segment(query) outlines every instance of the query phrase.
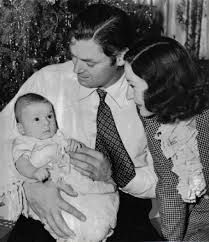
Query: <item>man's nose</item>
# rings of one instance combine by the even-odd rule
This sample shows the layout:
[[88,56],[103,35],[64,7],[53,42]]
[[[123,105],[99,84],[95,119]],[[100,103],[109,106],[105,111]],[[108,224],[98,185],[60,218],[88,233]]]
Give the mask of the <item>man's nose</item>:
[[134,91],[132,87],[130,86],[129,86],[127,91],[127,95],[126,95],[128,100],[135,98],[134,97]]
[[78,59],[72,63],[74,63],[74,70],[73,68],[74,73],[78,74],[84,71],[84,69],[83,64],[81,60]]

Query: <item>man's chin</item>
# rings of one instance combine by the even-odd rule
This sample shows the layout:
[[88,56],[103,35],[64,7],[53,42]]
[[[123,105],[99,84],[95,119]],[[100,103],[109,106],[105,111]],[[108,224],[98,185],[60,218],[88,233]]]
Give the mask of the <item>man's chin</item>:
[[82,79],[78,78],[78,81],[80,85],[85,87],[88,88],[93,88],[96,86],[92,85],[91,85],[90,81],[89,83],[87,77],[86,79]]
[[81,85],[85,85],[88,81],[88,79],[86,78],[79,78],[78,76],[78,81]]

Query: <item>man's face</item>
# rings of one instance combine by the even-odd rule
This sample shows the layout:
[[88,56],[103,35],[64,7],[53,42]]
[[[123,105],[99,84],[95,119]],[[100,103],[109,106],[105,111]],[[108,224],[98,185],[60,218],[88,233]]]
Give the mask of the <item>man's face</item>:
[[74,71],[77,75],[79,83],[83,86],[90,88],[97,88],[101,87],[106,88],[110,86],[116,82],[120,78],[121,74],[121,68],[119,71],[117,64],[112,65],[109,57],[105,55],[101,47],[91,39],[89,40],[80,40],[72,39],[71,45],[70,47],[72,56],[72,60],[74,65]]

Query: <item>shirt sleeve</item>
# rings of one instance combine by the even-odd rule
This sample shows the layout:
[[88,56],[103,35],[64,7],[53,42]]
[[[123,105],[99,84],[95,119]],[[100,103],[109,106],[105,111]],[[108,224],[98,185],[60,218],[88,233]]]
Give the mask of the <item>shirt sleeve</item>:
[[20,214],[24,212],[24,208],[27,203],[22,185],[24,181],[17,171],[14,164],[13,159],[12,151],[13,141],[19,134],[16,126],[16,122],[14,112],[14,105],[18,97],[28,92],[36,92],[42,94],[47,87],[44,87],[44,81],[41,89],[40,82],[43,80],[42,71],[41,71],[34,74],[29,80],[25,82],[21,88],[15,96],[6,106],[0,113],[0,158],[0,197],[3,202],[4,206],[2,207],[5,219],[16,221]]
[[1,138],[0,143],[1,143],[0,148],[1,159],[0,166],[1,167],[0,172],[0,199],[1,205],[0,209],[1,215],[4,219],[15,221],[16,221],[20,214],[22,213],[26,214],[27,203],[22,185],[24,181],[19,174],[16,169],[13,162],[12,152],[12,141],[14,140],[9,139],[3,141]]
[[[21,207],[22,201],[17,200],[24,197],[24,192],[22,186],[22,182],[19,178],[17,179],[15,174],[16,170],[14,164],[12,154],[12,143],[13,139],[19,135],[16,125],[15,117],[14,112],[14,105],[18,97],[26,93],[31,92],[39,94],[44,96],[51,101],[55,108],[57,115],[58,123],[59,127],[63,127],[64,122],[63,119],[63,114],[65,110],[67,103],[69,107],[71,93],[74,93],[73,88],[69,88],[69,81],[71,81],[73,85],[72,65],[71,61],[66,63],[48,66],[39,71],[35,73],[23,84],[18,92],[15,96],[6,106],[0,113],[0,158],[0,197],[6,196],[8,201],[10,200],[12,209],[15,212],[12,214],[8,214],[7,219],[11,219],[15,220],[19,215],[21,211]],[[73,128],[72,122],[66,122],[64,123],[69,123]],[[10,199],[12,195],[13,199]],[[21,194],[18,192],[22,191]],[[65,105],[63,108],[63,103]]]
[[122,190],[136,197],[143,198],[155,198],[155,192],[157,180],[157,177],[154,171],[153,165],[153,161],[150,153],[148,152],[146,157],[147,165],[142,167],[136,167],[135,169],[136,175]]

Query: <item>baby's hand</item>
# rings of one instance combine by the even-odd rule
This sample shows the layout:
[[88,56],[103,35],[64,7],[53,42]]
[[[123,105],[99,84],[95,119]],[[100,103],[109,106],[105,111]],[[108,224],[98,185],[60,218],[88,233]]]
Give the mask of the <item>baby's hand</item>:
[[33,175],[33,177],[39,181],[43,181],[47,179],[47,177],[48,179],[50,175],[48,170],[45,166],[44,168],[42,167],[37,169],[36,170]]
[[68,141],[67,139],[68,145],[65,150],[66,150],[67,153],[71,152],[75,152],[80,150],[84,145],[83,143],[79,142],[76,140],[72,139],[68,139]]

